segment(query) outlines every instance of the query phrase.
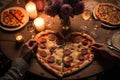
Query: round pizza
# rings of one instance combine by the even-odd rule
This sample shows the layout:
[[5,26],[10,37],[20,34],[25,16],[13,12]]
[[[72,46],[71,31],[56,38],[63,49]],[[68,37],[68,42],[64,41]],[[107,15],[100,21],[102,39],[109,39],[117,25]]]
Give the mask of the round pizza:
[[24,11],[25,10],[19,7],[12,7],[5,9],[1,14],[1,22],[3,26],[4,24],[4,27],[13,28],[18,27],[22,25],[27,21],[28,17],[26,16],[26,12]]
[[96,18],[100,20],[104,23],[108,24],[109,25],[120,25],[120,8],[112,4],[108,3],[99,3],[95,8],[93,13]]
[[91,63],[93,61],[94,55],[91,50],[91,45],[95,42],[93,38],[87,34],[78,32],[73,32],[68,34],[65,38],[61,37],[59,33],[57,32],[55,32],[50,30],[47,30],[43,31],[39,33],[35,36],[35,40],[37,41],[38,45],[38,49],[36,55],[41,64],[51,71],[52,71],[57,75],[61,77],[65,76],[66,75],[70,74],[83,68],[87,65]]

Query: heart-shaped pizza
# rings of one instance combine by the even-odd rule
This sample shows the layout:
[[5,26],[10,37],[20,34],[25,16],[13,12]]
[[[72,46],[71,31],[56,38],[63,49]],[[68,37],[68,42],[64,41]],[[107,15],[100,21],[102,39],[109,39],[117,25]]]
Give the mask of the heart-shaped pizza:
[[65,76],[66,75],[70,74],[83,68],[87,65],[93,61],[94,55],[91,50],[90,46],[94,43],[95,43],[94,39],[90,36],[88,34],[77,32],[72,32],[70,33],[64,38],[59,35],[60,34],[51,30],[46,30],[44,31],[43,31],[39,33],[35,36],[35,40],[37,41],[38,45],[38,49],[36,55],[41,64],[51,71],[52,71],[57,75],[61,77]]

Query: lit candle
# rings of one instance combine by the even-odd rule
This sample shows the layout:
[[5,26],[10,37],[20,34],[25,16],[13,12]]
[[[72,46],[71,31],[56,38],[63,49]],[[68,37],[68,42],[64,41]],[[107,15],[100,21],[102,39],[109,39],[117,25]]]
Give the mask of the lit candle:
[[34,25],[37,31],[41,31],[45,29],[45,22],[43,18],[39,17],[34,20]]
[[29,13],[29,17],[32,19],[35,19],[37,16],[37,11],[35,3],[30,1],[30,2],[27,3],[25,7],[28,13]]
[[24,41],[23,36],[21,35],[17,35],[16,38],[16,42],[21,43]]

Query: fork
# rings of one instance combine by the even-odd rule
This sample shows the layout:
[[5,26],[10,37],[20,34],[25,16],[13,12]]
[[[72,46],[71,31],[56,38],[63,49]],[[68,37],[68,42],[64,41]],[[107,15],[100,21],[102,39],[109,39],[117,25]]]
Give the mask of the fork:
[[108,48],[109,48],[116,51],[120,53],[120,50],[112,45],[110,38],[107,42]]

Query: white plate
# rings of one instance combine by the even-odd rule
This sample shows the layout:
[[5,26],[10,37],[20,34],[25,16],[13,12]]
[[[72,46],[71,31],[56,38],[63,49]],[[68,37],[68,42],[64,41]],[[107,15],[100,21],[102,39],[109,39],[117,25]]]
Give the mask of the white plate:
[[112,40],[112,45],[119,49],[120,49],[120,31],[116,32],[112,37],[111,42]]
[[[109,28],[115,28],[120,27],[120,25],[117,26],[115,25],[116,26],[112,25],[106,24],[102,22],[101,23],[102,25]],[[93,16],[97,21],[98,19],[96,15],[95,16],[95,11],[96,7],[94,8],[92,14],[93,12]]]
[[4,10],[4,11],[12,9],[16,9],[21,10],[25,17],[24,16],[23,23],[24,21],[23,25],[21,22],[21,25],[17,27],[12,28],[14,27],[10,28],[12,27],[8,28],[10,27],[5,27],[2,25],[0,25],[0,29],[1,28],[4,30],[9,31],[13,31],[18,30],[22,28],[26,25],[29,20],[29,18],[28,13],[25,11],[26,10],[20,7],[11,7]]

